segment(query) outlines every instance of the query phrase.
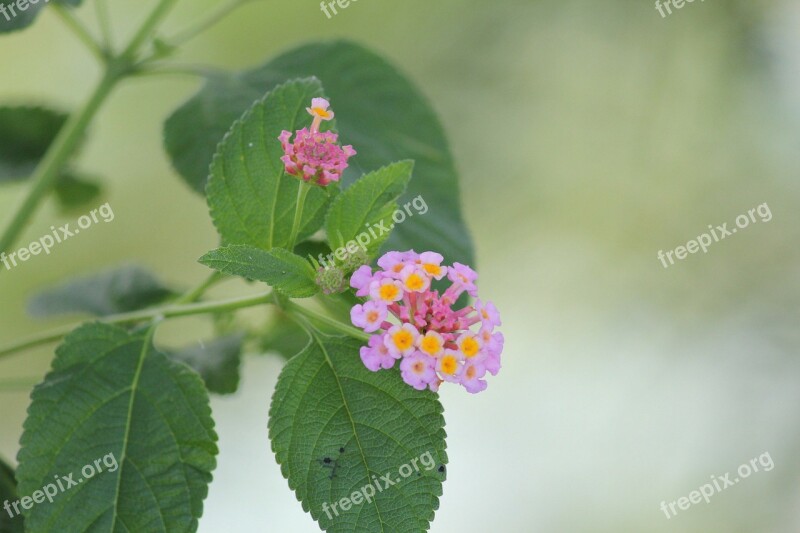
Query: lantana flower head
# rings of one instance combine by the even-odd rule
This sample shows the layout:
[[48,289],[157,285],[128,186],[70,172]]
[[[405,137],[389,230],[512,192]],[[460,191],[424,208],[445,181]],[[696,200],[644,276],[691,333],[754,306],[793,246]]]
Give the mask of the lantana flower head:
[[[455,263],[451,266],[443,265],[444,258],[436,252],[417,253],[413,251],[388,252],[377,261],[379,268],[376,272],[368,265],[361,266],[349,280],[358,297],[367,298],[367,302],[353,306],[351,318],[354,325],[373,335],[368,346],[361,348],[361,357],[368,369],[374,371],[392,367],[399,358],[401,375],[405,382],[418,390],[429,389],[436,392],[444,381],[461,384],[470,394],[485,390],[487,383],[484,379],[487,373],[495,375],[500,371],[504,337],[494,329],[501,324],[499,312],[491,302],[478,299],[474,304],[455,309],[456,303],[464,292],[477,298],[477,273],[466,265]],[[441,280],[450,281],[450,285],[441,293],[433,287]]]
[[331,132],[320,132],[319,128],[322,122],[332,120],[335,116],[328,101],[323,98],[313,98],[311,106],[306,109],[313,118],[310,128],[304,128],[296,131],[292,140],[292,132],[284,130],[279,137],[284,154],[281,159],[284,164],[286,172],[303,180],[324,186],[340,180],[342,172],[347,168],[349,158],[357,154],[351,145],[339,146],[338,134]]

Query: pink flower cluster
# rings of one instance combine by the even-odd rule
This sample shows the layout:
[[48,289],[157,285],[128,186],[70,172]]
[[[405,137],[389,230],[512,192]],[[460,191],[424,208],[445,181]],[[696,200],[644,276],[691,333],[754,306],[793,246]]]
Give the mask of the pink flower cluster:
[[[496,376],[501,366],[500,360],[504,342],[503,334],[493,330],[502,323],[498,311],[492,303],[479,300],[456,311],[453,306],[463,292],[477,298],[477,273],[467,266],[456,262],[451,266],[442,266],[443,256],[434,252],[417,253],[409,251],[387,253],[377,261],[381,269],[375,272],[367,265],[361,267],[352,275],[350,283],[358,296],[369,298],[365,303],[356,305],[351,310],[351,323],[369,333],[375,333],[360,351],[361,359],[370,371],[392,368],[399,359],[401,374],[406,383],[419,390],[430,389],[436,392],[443,381],[462,384],[471,394],[483,391],[487,386],[484,376],[488,372]],[[452,283],[440,296],[439,290],[431,290],[432,281],[446,278]],[[479,324],[478,332],[470,328]]]
[[319,127],[322,121],[331,121],[334,117],[334,112],[329,109],[330,103],[322,98],[313,98],[311,107],[306,109],[314,118],[310,129],[304,128],[296,132],[292,142],[292,132],[284,130],[279,137],[285,155],[281,159],[288,174],[301,178],[305,181],[325,186],[332,182],[339,181],[342,173],[348,166],[348,159],[357,154],[351,145],[341,147],[338,143],[338,135],[331,132],[320,132]]

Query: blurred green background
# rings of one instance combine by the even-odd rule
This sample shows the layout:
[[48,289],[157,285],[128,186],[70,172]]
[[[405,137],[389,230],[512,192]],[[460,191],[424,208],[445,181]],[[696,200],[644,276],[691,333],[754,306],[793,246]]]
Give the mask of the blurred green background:
[[[502,313],[507,342],[503,370],[480,396],[444,387],[450,462],[444,496],[431,531],[588,532],[800,532],[800,330],[798,326],[800,207],[798,127],[800,123],[800,5],[794,1],[697,1],[663,19],[648,1],[593,2],[572,0],[361,0],[328,21],[316,0],[265,0],[251,3],[187,46],[175,60],[236,69],[258,64],[282,50],[311,39],[342,37],[360,41],[390,58],[422,88],[442,117],[463,177],[463,206],[477,244],[482,295],[495,301]],[[172,283],[188,288],[207,274],[195,259],[217,244],[204,200],[189,191],[171,169],[161,147],[161,122],[196,89],[199,80],[188,76],[146,77],[126,83],[103,109],[80,158],[81,167],[105,177],[115,218],[0,277],[0,345],[56,325],[26,318],[25,302],[37,289],[72,276],[132,261],[148,266]],[[281,477],[267,443],[267,409],[281,361],[276,355],[254,354],[246,360],[241,393],[212,401],[222,449],[199,531],[317,531]],[[49,12],[31,30],[0,39],[0,101],[15,103],[42,102],[72,110],[83,101],[99,73],[91,58]],[[666,269],[655,256],[766,202],[774,216]],[[668,520],[658,507],[768,451],[776,465]],[[0,456],[16,456],[29,390],[0,390]],[[0,378],[40,379],[49,366],[53,348],[42,348],[0,361]],[[127,36],[153,2],[110,2],[117,36]],[[184,0],[164,28],[167,35],[206,15],[220,1]],[[171,322],[159,335],[165,342],[194,342],[208,331],[202,319]],[[46,233],[50,225],[75,221],[48,203],[25,233],[22,243]],[[0,222],[24,193],[24,184],[0,189]],[[214,290],[217,296],[248,288],[228,285]],[[90,5],[77,12],[82,19],[93,22]]]

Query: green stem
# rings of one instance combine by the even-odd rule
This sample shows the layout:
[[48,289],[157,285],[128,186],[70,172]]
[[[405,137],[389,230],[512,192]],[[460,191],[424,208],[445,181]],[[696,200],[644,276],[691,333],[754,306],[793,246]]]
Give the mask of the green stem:
[[[261,294],[214,302],[208,302],[185,305],[174,305],[114,315],[98,320],[99,323],[121,325],[147,321],[155,319],[164,319],[238,310],[273,302],[271,293],[263,293]],[[71,324],[35,336],[25,340],[0,348],[0,358],[28,349],[60,340],[81,324]]]
[[85,132],[89,124],[120,78],[120,73],[113,69],[107,71],[84,107],[78,113],[71,115],[67,122],[61,129],[32,177],[32,186],[23,203],[19,208],[0,239],[0,252],[9,252],[43,198],[51,189],[60,175],[62,169],[73,154]]
[[226,4],[197,24],[178,33],[174,36],[164,40],[170,45],[175,46],[179,46],[212,27],[238,8],[255,0],[232,0]]
[[224,279],[225,275],[217,271],[215,271],[196,287],[178,298],[173,303],[174,305],[181,304],[187,304],[197,302],[206,292],[209,289],[223,279]]
[[317,322],[346,335],[359,340],[369,341],[370,335],[352,326],[347,325],[327,316],[299,305],[290,300],[283,302],[283,306],[290,314],[293,313],[307,318],[313,322]]
[[113,50],[114,45],[112,35],[110,19],[108,11],[108,7],[105,0],[95,0],[95,10],[103,41],[104,47],[109,50]]
[[135,59],[140,47],[145,43],[161,21],[178,0],[162,0],[148,17],[120,56],[108,59],[103,77],[84,107],[77,113],[72,115],[61,129],[32,176],[32,186],[22,204],[18,209],[0,238],[0,253],[9,252],[47,193],[51,190],[68,160],[74,153],[88,126],[117,83],[135,70]]
[[160,23],[167,15],[172,8],[176,5],[178,0],[161,0],[139,29],[121,55],[122,58],[133,61],[141,46],[149,39]]
[[300,181],[294,218],[292,230],[289,241],[290,245],[290,250],[293,250],[296,244],[296,240],[298,235],[303,215],[305,202],[308,194],[312,185],[310,185],[304,181]]
[[54,12],[75,34],[86,46],[92,53],[99,60],[103,63],[107,60],[107,56],[105,50],[98,44],[94,38],[78,19],[66,8],[62,5],[57,4],[53,4],[52,8]]

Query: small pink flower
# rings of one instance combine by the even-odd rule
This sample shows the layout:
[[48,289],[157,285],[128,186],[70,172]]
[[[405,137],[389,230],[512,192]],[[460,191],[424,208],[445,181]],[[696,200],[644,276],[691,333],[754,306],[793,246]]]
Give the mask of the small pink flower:
[[487,388],[487,381],[480,379],[485,376],[486,370],[482,363],[476,363],[468,361],[465,366],[460,378],[460,383],[465,387],[467,391],[473,394],[483,391]]
[[396,325],[388,330],[384,338],[384,343],[393,356],[408,356],[414,352],[417,340],[419,334],[416,328],[410,324],[404,324],[400,326]]
[[455,287],[459,295],[464,291],[468,292],[470,296],[477,297],[477,289],[475,282],[478,276],[476,272],[467,266],[456,262],[452,266],[448,271],[448,277],[453,283],[451,289]]
[[442,255],[434,252],[423,252],[416,261],[427,275],[432,277],[437,280],[441,280],[447,273],[448,269],[440,264],[444,259]]
[[307,112],[314,117],[311,128],[311,132],[319,132],[319,127],[322,121],[331,121],[335,116],[334,112],[330,108],[330,103],[325,98],[313,98],[312,101],[311,107],[306,108]]
[[431,282],[430,277],[417,265],[407,265],[400,274],[403,289],[410,293],[424,293],[429,289]]
[[383,322],[386,319],[388,312],[386,305],[381,302],[369,301],[364,304],[354,306],[351,310],[351,320],[354,325],[363,329],[365,332],[370,333],[380,329]]
[[381,301],[387,303],[387,304],[401,300],[403,297],[403,288],[399,281],[387,278],[371,282],[369,292],[371,298],[376,301]]
[[419,353],[405,357],[400,364],[401,374],[404,381],[413,387],[418,390],[424,390],[437,380],[434,364],[435,360]]
[[356,151],[350,145],[342,147],[338,143],[338,134],[331,132],[320,132],[319,127],[322,121],[328,121],[333,119],[334,115],[327,100],[320,98],[313,98],[311,107],[306,110],[314,117],[310,130],[305,128],[298,130],[295,134],[292,142],[292,132],[284,130],[278,138],[285,154],[281,159],[288,174],[313,183],[323,186],[339,181],[342,173],[348,166],[349,158],[356,155]]
[[388,274],[396,279],[400,279],[400,274],[407,265],[414,263],[418,255],[412,251],[406,252],[400,252],[392,251],[383,255],[377,262],[380,267],[385,270]]
[[388,369],[393,367],[397,358],[392,356],[384,344],[382,335],[373,335],[370,339],[368,345],[360,348],[360,353],[362,361],[369,370],[375,372],[381,369]]
[[463,364],[464,360],[463,355],[454,350],[446,350],[442,356],[437,360],[436,369],[443,380],[455,383],[460,383],[464,368]]
[[456,344],[460,353],[464,355],[466,361],[481,361],[485,359],[486,354],[483,349],[483,342],[480,336],[477,336],[468,331],[460,335],[456,340]]
[[425,354],[432,357],[436,357],[444,353],[445,340],[440,334],[434,331],[428,331],[424,336],[420,336],[417,340],[417,346],[420,351]]
[[499,312],[493,303],[488,301],[484,305],[479,298],[475,303],[475,308],[479,315],[483,327],[493,328],[501,325],[502,323],[500,317]]
[[374,279],[372,269],[369,265],[363,265],[352,274],[350,281],[350,286],[357,290],[356,296],[361,297],[366,297],[369,293],[369,286]]

